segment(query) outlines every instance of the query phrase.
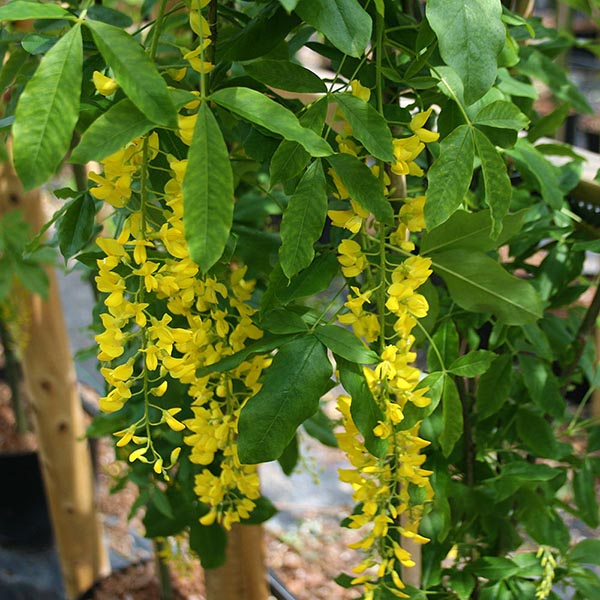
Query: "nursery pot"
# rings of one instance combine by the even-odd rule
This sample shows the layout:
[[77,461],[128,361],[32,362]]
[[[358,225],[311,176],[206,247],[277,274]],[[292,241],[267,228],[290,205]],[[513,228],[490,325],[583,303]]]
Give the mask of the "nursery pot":
[[0,479],[3,483],[0,495],[0,546],[38,547],[51,545],[53,539],[51,523],[47,505],[41,472],[37,453],[33,452],[0,453]]

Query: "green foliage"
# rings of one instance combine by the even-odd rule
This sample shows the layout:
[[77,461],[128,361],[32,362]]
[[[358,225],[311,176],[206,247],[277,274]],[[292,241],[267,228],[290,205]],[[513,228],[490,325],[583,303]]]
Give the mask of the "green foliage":
[[[299,461],[298,429],[333,447],[335,422],[321,408],[322,396],[332,387],[335,370],[346,393],[352,397],[351,414],[369,452],[383,461],[390,445],[373,432],[385,416],[363,368],[377,365],[395,324],[376,293],[361,306],[383,330],[382,343],[367,343],[336,321],[349,297],[370,288],[366,272],[343,280],[336,250],[341,240],[360,241],[371,269],[400,267],[408,254],[404,230],[380,252],[373,222],[381,223],[387,239],[410,207],[403,200],[425,194],[425,230],[410,235],[422,257],[431,258],[432,280],[420,290],[431,308],[414,331],[426,368],[418,387],[431,401],[429,405],[403,404],[401,432],[421,424],[421,435],[430,441],[425,462],[436,495],[427,508],[421,531],[432,539],[423,548],[423,589],[405,588],[409,596],[491,600],[534,597],[544,571],[534,552],[523,552],[524,539],[548,547],[557,562],[555,584],[573,587],[577,598],[594,598],[600,582],[587,565],[600,565],[600,544],[590,538],[573,546],[563,517],[567,511],[591,527],[598,527],[600,513],[594,487],[599,471],[600,429],[581,418],[597,379],[590,350],[580,339],[585,309],[573,306],[588,284],[581,278],[584,250],[598,250],[597,232],[573,219],[565,200],[578,181],[578,158],[568,146],[535,143],[559,129],[570,112],[591,110],[557,59],[575,41],[509,10],[498,0],[428,0],[421,15],[422,3],[351,0],[280,0],[216,4],[217,43],[197,58],[215,65],[201,74],[182,57],[193,38],[183,7],[135,32],[141,15],[96,5],[81,13],[60,3],[13,1],[1,6],[3,65],[0,88],[4,95],[2,130],[12,129],[16,170],[27,189],[49,181],[71,149],[70,163],[103,160],[141,136],[156,132],[162,146],[149,171],[129,182],[132,204],[105,225],[110,236],[122,233],[123,217],[143,206],[143,185],[160,207],[171,159],[190,161],[182,186],[185,232],[190,254],[202,271],[219,282],[246,264],[248,277],[257,281],[247,305],[260,309],[251,320],[264,334],[229,356],[201,363],[195,377],[222,382],[248,361],[264,355],[273,359],[260,378],[261,389],[244,404],[239,417],[238,457],[246,464],[277,459],[288,474]],[[157,485],[152,471],[136,460],[126,476],[141,489],[133,511],[145,506],[144,524],[150,538],[186,533],[204,567],[217,567],[225,559],[226,533],[218,523],[198,522],[210,509],[196,499],[192,489],[204,465],[190,463],[183,434],[162,424],[155,442],[163,455],[184,447],[172,480]],[[0,301],[7,300],[16,280],[32,292],[44,293],[48,282],[42,265],[49,255],[29,233],[18,212],[0,219]],[[56,197],[70,199],[44,227],[56,224],[56,241],[65,259],[75,256],[94,270],[99,253],[84,251],[96,233],[96,203],[88,192],[62,191]],[[403,174],[394,142],[424,135],[410,118],[432,106],[440,108],[421,126],[441,134]],[[138,399],[140,365],[131,381],[133,397],[122,410],[101,416],[89,427],[88,435],[109,435],[140,418],[143,408]],[[369,216],[359,229],[330,227],[327,212],[350,210],[338,183]],[[183,407],[182,422],[193,417],[184,385],[169,379],[169,392],[156,405]],[[325,81],[300,63],[303,46],[322,55],[334,71]],[[548,114],[538,114],[534,102],[539,81],[548,85],[555,108]],[[120,88],[104,98],[90,82],[96,70],[114,78]],[[267,499],[260,498],[245,523],[263,522],[276,511]],[[180,137],[178,117],[198,115],[190,148]],[[346,82],[357,79],[372,92],[369,103],[351,93]],[[576,414],[565,399],[577,385],[587,389]],[[153,296],[151,278],[145,301],[158,311],[170,300]],[[31,31],[21,32],[10,22],[32,19]],[[566,4],[589,13],[591,2],[570,0]],[[178,314],[172,326],[182,337],[186,319]],[[162,265],[159,244],[147,259]],[[560,168],[547,159],[557,154],[568,163]],[[163,226],[158,210],[147,218]],[[218,292],[218,312],[227,303]],[[176,359],[185,353],[176,340]],[[382,587],[378,598],[391,597]]]
[[470,104],[482,97],[492,86],[496,78],[497,58],[505,43],[506,32],[501,20],[502,10],[500,0],[476,0],[468,5],[463,0],[434,0],[427,3],[427,18],[439,41],[441,55],[447,65],[453,68],[462,80],[466,103]]
[[312,263],[315,253],[313,247],[314,243],[320,238],[324,224],[327,207],[326,181],[320,161],[314,161],[306,170],[289,202],[282,219],[281,226],[281,235],[282,243],[279,253],[280,263],[283,271],[289,279]]
[[192,168],[187,171],[183,184],[184,212],[184,223],[191,256],[204,271],[208,271],[221,257],[226,245],[233,217],[233,201],[234,197],[233,176],[227,147],[218,124],[207,104],[203,103],[200,107],[188,159]]
[[79,100],[81,85],[82,42],[80,25],[76,25],[53,46],[44,57],[19,99],[13,127],[14,145],[13,153],[15,168],[26,189],[31,189],[43,183],[53,175],[69,147],[74,128],[78,118]]
[[239,421],[239,454],[241,462],[250,463],[265,462],[279,458],[293,437],[297,428],[317,411],[320,397],[330,388],[331,367],[328,361],[324,347],[315,336],[304,336],[287,342],[281,346],[267,372],[261,390],[242,409]]

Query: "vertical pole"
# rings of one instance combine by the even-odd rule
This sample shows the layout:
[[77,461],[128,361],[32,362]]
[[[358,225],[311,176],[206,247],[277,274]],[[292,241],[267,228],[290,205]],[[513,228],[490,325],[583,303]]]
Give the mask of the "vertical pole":
[[[47,300],[32,294],[26,300],[27,320],[27,343],[23,355],[23,368],[25,380],[31,396],[34,430],[37,437],[41,465],[66,592],[69,599],[76,598],[91,587],[98,578],[109,571],[108,557],[102,540],[101,527],[94,497],[94,481],[90,454],[87,442],[84,438],[85,429],[72,356],[65,326],[55,274],[52,269],[48,269],[49,291]],[[11,165],[6,162],[0,166],[0,212],[21,208],[33,231],[38,231],[45,220],[39,190],[24,193]]]
[[264,544],[262,527],[258,525],[237,525],[233,526],[229,534],[226,563],[219,568],[207,570],[205,574],[207,600],[268,600],[267,578],[264,557]]
[[[593,418],[599,422],[600,422],[600,389],[595,389],[592,393],[591,413]],[[600,361],[600,328],[596,325],[594,328],[594,332],[596,355],[596,359],[597,365]]]

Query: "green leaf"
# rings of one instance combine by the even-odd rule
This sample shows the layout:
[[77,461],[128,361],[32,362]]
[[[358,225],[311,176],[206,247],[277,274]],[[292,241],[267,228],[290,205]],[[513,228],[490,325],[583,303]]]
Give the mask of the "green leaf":
[[444,380],[442,398],[442,429],[439,440],[444,456],[448,457],[456,444],[461,437],[463,432],[463,418],[462,405],[457,387],[452,377],[444,374]]
[[504,244],[520,231],[525,217],[526,209],[516,213],[507,215],[503,220],[503,225],[500,236],[496,239],[491,238],[492,224],[490,210],[484,210],[474,213],[458,210],[445,222],[434,229],[423,234],[421,246],[421,253],[425,255],[440,251],[460,248],[478,250],[486,252],[494,249]]
[[421,421],[433,413],[439,404],[443,393],[445,373],[441,371],[430,373],[420,381],[415,389],[428,388],[425,396],[431,400],[430,404],[425,407],[417,407],[414,403],[408,402],[403,409],[404,418],[399,425],[400,429],[404,430],[412,428],[417,422]]
[[448,369],[450,372],[456,376],[472,378],[484,374],[489,368],[492,362],[497,355],[493,352],[486,350],[474,350],[465,355],[461,356],[452,363]]
[[13,152],[15,168],[25,188],[31,189],[43,183],[53,175],[69,148],[76,123],[78,118],[82,76],[82,43],[80,26],[76,25],[59,40],[43,58],[33,76],[25,88],[18,102],[13,128],[14,146]]
[[184,223],[186,237],[191,257],[205,273],[222,257],[231,227],[233,216],[234,190],[232,170],[227,147],[218,124],[207,103],[203,102],[200,106],[188,158],[188,167],[183,181]]
[[307,335],[289,341],[281,346],[269,368],[265,371],[262,389],[245,404],[240,413],[238,446],[240,462],[254,464],[276,459],[281,455],[301,424],[318,410],[320,397],[330,388],[332,370],[325,348],[314,336]]
[[296,7],[297,14],[305,21],[327,37],[330,42],[343,53],[358,58],[362,55],[370,41],[372,28],[372,19],[356,0],[300,0]]
[[112,69],[116,80],[133,103],[147,118],[159,125],[172,128],[177,128],[177,114],[165,81],[159,73],[156,67],[142,47],[131,35],[119,28],[98,21],[88,20],[84,22],[92,33],[95,43],[106,62]]
[[73,256],[83,248],[89,241],[93,231],[96,213],[94,200],[89,194],[85,194],[71,201],[68,208],[59,223],[58,228],[58,241],[61,252],[65,260]]
[[560,105],[550,113],[541,118],[530,127],[527,137],[529,141],[533,143],[541,137],[555,137],[556,132],[560,126],[561,127],[568,116],[571,108],[568,102]]
[[295,276],[288,282],[287,277],[281,286],[274,288],[274,294],[279,302],[286,304],[296,299],[311,296],[326,289],[338,272],[339,266],[337,259],[333,253],[319,255],[311,265]]
[[89,126],[83,135],[80,142],[71,155],[69,162],[82,164],[92,161],[100,161],[118,151],[135,138],[145,134],[156,125],[137,109],[131,100],[125,98],[112,106]]
[[514,159],[519,170],[524,177],[527,177],[541,194],[544,199],[552,208],[559,209],[563,206],[563,195],[559,186],[558,169],[553,165],[531,144],[526,140],[520,138],[514,148],[506,151],[508,155]]
[[463,570],[458,571],[453,571],[450,576],[449,580],[451,589],[456,593],[460,600],[469,600],[469,599],[474,588],[477,580],[474,574],[466,572]]
[[481,420],[485,419],[495,414],[501,409],[509,394],[512,382],[513,364],[513,358],[511,354],[506,353],[500,355],[495,358],[487,372],[482,375],[479,381],[477,389],[477,397],[476,402],[478,415]]
[[333,151],[327,142],[312,130],[302,126],[294,114],[283,106],[270,99],[261,93],[248,88],[238,87],[232,87],[219,90],[211,95],[211,99],[219,105],[247,120],[282,136],[287,140],[297,142],[303,146],[312,156],[319,157],[331,155]]
[[393,222],[393,210],[383,191],[382,183],[361,160],[354,156],[342,153],[328,156],[326,160],[333,168],[348,191],[351,198],[360,204],[362,208],[374,214],[380,222],[389,224]]
[[504,160],[495,147],[481,131],[474,129],[473,133],[475,152],[480,159],[485,191],[485,200],[491,211],[492,223],[491,237],[496,238],[500,235],[503,225],[503,220],[508,211],[512,194],[512,186],[506,168]]
[[[293,178],[301,174],[306,166],[310,158],[310,154],[305,150],[303,146],[296,142],[283,140],[278,147],[271,159],[270,170],[270,182],[272,186],[279,182],[283,182]],[[299,120],[300,125],[313,131],[317,134],[321,133],[325,122],[328,105],[326,101],[317,101],[311,105]]]
[[352,129],[352,136],[359,140],[371,155],[385,162],[394,162],[394,156],[391,133],[386,121],[373,107],[362,99],[355,96],[350,93],[340,93],[332,96],[342,110]]
[[379,362],[379,356],[375,352],[364,345],[353,333],[342,327],[335,325],[325,325],[316,328],[313,333],[321,342],[335,354],[340,356],[348,361],[360,364],[374,364]]
[[224,564],[226,559],[227,535],[223,527],[216,523],[208,526],[204,526],[195,519],[190,526],[189,544],[191,549],[200,559],[202,567],[206,569],[216,568]]
[[557,468],[541,463],[531,463],[521,460],[504,465],[502,469],[502,476],[506,476],[526,482],[550,481],[561,474],[561,469]]
[[291,475],[298,462],[299,456],[298,440],[297,435],[294,435],[292,439],[279,458],[278,461],[285,475]]
[[449,364],[455,362],[459,356],[459,337],[454,323],[451,319],[447,319],[439,326],[434,335],[428,351],[427,358],[428,369],[430,373],[437,371],[446,371]]
[[520,568],[517,564],[508,558],[502,557],[487,556],[476,562],[473,566],[474,571],[481,577],[492,580],[502,580],[513,576],[517,574]]
[[521,407],[517,413],[516,421],[518,434],[527,449],[531,450],[537,457],[558,459],[562,458],[566,452],[565,444],[557,442],[555,435],[549,423],[541,416],[537,413]]
[[600,525],[598,497],[596,491],[596,476],[591,462],[587,459],[582,462],[581,468],[574,470],[573,481],[574,498],[576,506],[579,510],[578,515],[589,527],[596,528]]
[[13,264],[16,276],[26,289],[45,298],[48,296],[49,280],[45,269],[36,262],[27,260],[15,260]]
[[521,138],[513,148],[505,152],[514,159],[521,174],[531,180],[533,184],[540,192],[545,201],[553,208],[560,209],[563,204],[563,197],[558,180],[558,169],[547,160],[544,155],[531,145],[528,141]]
[[471,134],[471,128],[467,125],[461,125],[440,143],[440,155],[434,162],[428,172],[428,182],[427,201],[425,205],[425,219],[429,230],[445,222],[462,204],[469,188],[473,171],[474,151],[473,138]]
[[428,22],[438,38],[440,53],[445,63],[453,68],[459,75],[463,83],[466,104],[471,104],[485,94],[495,82],[497,70],[497,58],[504,46],[506,38],[506,29],[502,21],[502,6],[500,0],[435,0],[428,0],[426,7],[426,14]]
[[278,334],[300,333],[308,331],[308,324],[302,319],[300,315],[287,309],[278,307],[268,311],[263,314],[259,322],[259,326],[263,329],[270,332]]
[[295,337],[294,335],[286,335],[272,336],[266,335],[256,342],[247,345],[244,349],[217,362],[203,367],[196,371],[197,377],[204,377],[213,373],[222,373],[234,369],[253,355],[269,352],[279,347],[286,342]]
[[516,105],[508,101],[498,100],[483,107],[477,114],[474,120],[474,124],[498,128],[512,129],[518,131],[524,129],[529,123],[529,119],[520,111]]
[[288,13],[293,11],[296,7],[298,3],[299,0],[279,0],[280,4],[285,8]]
[[568,556],[570,561],[578,563],[587,564],[600,565],[600,540],[596,539],[584,539],[578,543],[569,551]]
[[249,517],[241,520],[241,523],[247,525],[258,525],[270,519],[278,512],[277,509],[269,499],[263,496],[261,496],[255,500],[255,507],[252,511]]
[[319,409],[316,413],[304,422],[303,426],[307,434],[314,438],[323,444],[330,447],[337,447],[338,445],[337,440],[334,434],[334,425],[330,418],[324,413],[322,409]]
[[377,404],[370,390],[361,366],[337,356],[336,360],[339,370],[342,385],[351,398],[351,416],[357,428],[362,435],[366,449],[376,457],[382,457],[387,450],[387,442],[374,435],[373,430],[379,422],[384,420],[384,416]]
[[22,0],[14,0],[0,7],[0,21],[15,21],[35,19],[64,19],[75,20],[76,17],[63,8],[56,4],[50,3],[41,3]]
[[455,302],[464,309],[477,312],[491,312],[503,323],[511,325],[524,325],[541,318],[543,308],[541,300],[532,285],[526,281],[513,276],[503,269],[497,261],[480,252],[458,249],[433,254],[432,265],[436,273],[444,279]]
[[268,86],[279,89],[299,93],[324,93],[328,90],[321,78],[313,72],[298,64],[283,60],[266,59],[262,59],[254,62],[243,64],[244,70],[254,79]]
[[157,508],[160,513],[169,519],[173,519],[174,517],[173,510],[166,494],[164,491],[157,487],[154,487],[151,496],[151,501],[153,505]]
[[280,229],[282,242],[279,252],[280,264],[286,276],[290,279],[299,272],[310,265],[314,257],[314,243],[321,237],[327,213],[327,199],[326,182],[321,162],[317,160],[310,165],[299,183],[287,206],[283,215]]
[[560,418],[564,413],[566,406],[565,401],[560,389],[560,385],[556,376],[552,373],[550,365],[536,356],[525,354],[520,354],[518,359],[523,381],[531,399],[542,409],[547,413],[555,417]]

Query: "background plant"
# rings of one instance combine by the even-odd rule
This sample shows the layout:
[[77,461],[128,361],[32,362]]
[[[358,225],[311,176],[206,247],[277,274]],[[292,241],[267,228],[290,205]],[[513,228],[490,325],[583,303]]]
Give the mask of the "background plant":
[[[97,311],[98,341],[109,387],[92,433],[117,434],[119,453],[131,463],[127,477],[141,488],[135,510],[145,504],[147,535],[158,538],[186,530],[205,567],[215,566],[224,556],[224,525],[268,519],[274,508],[257,493],[251,464],[278,458],[288,473],[297,461],[296,429],[300,426],[326,443],[336,443],[318,400],[333,383],[328,350],[353,408],[343,414],[347,433],[355,425],[365,447],[364,459],[383,477],[374,484],[381,492],[390,481],[408,492],[368,510],[361,499],[354,517],[380,515],[378,557],[367,563],[366,597],[427,596],[470,598],[556,597],[551,584],[570,584],[581,598],[593,597],[600,583],[586,564],[600,563],[599,543],[587,539],[573,547],[563,518],[570,513],[597,528],[598,426],[586,418],[587,391],[575,412],[564,399],[575,386],[594,388],[597,376],[589,333],[597,315],[597,298],[587,311],[574,303],[589,286],[581,276],[585,250],[597,248],[594,230],[582,225],[567,199],[579,180],[580,158],[565,144],[538,142],[559,128],[570,109],[589,113],[590,105],[555,61],[578,41],[494,0],[477,0],[473,11],[462,2],[310,1],[147,3],[130,15],[103,5],[38,3],[15,0],[0,8],[5,64],[0,78],[8,94],[3,124],[12,129],[15,168],[29,189],[48,180],[73,146],[70,162],[102,161],[104,173],[91,176],[90,190],[74,194],[55,218],[63,254],[96,269],[103,307]],[[397,583],[403,560],[401,540],[398,506],[418,513],[424,544],[422,591]],[[389,458],[389,443],[420,425],[430,477],[403,487],[398,477],[407,454]],[[417,253],[434,275],[399,291],[392,273],[405,270]],[[327,59],[335,76],[326,83],[302,66],[298,53],[305,46]],[[390,376],[399,348],[413,400],[403,404]],[[557,108],[544,116],[535,111],[536,81],[547,84]],[[104,202],[115,210],[97,247],[91,243],[97,211]],[[420,348],[426,377],[416,387],[413,344]],[[386,398],[403,411],[394,423]],[[558,168],[547,158],[566,155],[568,163]],[[577,2],[577,9],[592,11],[593,3]],[[31,19],[30,31],[17,24]]]

